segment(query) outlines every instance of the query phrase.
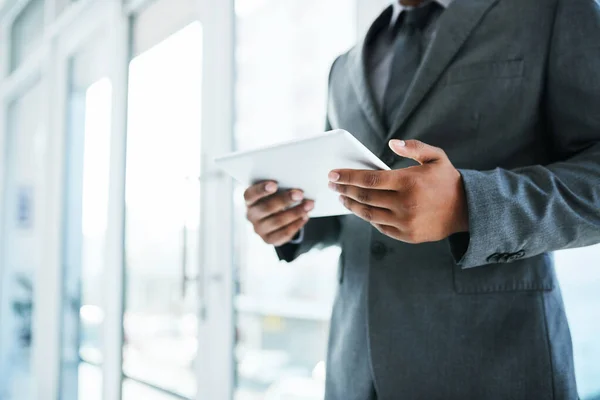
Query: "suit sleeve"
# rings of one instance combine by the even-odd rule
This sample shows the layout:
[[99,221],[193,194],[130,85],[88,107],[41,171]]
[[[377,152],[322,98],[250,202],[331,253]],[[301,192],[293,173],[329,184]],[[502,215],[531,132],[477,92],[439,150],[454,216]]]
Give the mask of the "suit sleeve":
[[304,226],[304,236],[302,242],[298,244],[286,244],[280,247],[275,248],[279,259],[287,262],[291,262],[301,255],[313,249],[319,249],[338,244],[338,241],[340,229],[338,217],[325,217],[321,218],[312,219]]
[[[323,217],[309,220],[303,229],[302,240],[300,243],[289,243],[275,248],[279,259],[287,262],[291,262],[301,255],[313,249],[323,248],[338,244],[340,231],[340,224],[339,217]],[[328,117],[325,124],[325,131],[330,131],[332,128]],[[331,81],[331,74],[339,57],[334,62],[330,71],[329,81]]]
[[455,251],[462,243],[467,250],[453,252],[458,264],[466,269],[491,263],[506,262],[557,250],[587,246],[600,243],[600,44],[594,39],[600,37],[600,6],[593,0],[558,0],[547,68],[545,110],[549,138],[559,161],[545,166],[539,165],[510,170],[500,168],[490,171],[460,170],[463,178],[469,212],[470,234],[451,238],[450,242]]

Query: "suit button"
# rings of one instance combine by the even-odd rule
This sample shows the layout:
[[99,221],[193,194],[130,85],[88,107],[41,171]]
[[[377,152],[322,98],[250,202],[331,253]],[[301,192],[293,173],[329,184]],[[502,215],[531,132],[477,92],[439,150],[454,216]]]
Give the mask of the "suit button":
[[518,260],[523,258],[525,254],[525,253],[522,249],[521,251],[509,255],[508,258],[508,262],[510,262]]
[[489,263],[498,263],[500,260],[502,256],[503,255],[499,253],[495,253],[491,255],[485,260]]
[[372,244],[371,248],[371,252],[374,258],[378,260],[380,260],[384,258],[387,252],[387,250],[386,246],[382,243],[378,241],[377,241]]
[[516,259],[520,259],[524,257],[526,253],[525,250],[520,250],[519,252],[515,253],[515,255]]

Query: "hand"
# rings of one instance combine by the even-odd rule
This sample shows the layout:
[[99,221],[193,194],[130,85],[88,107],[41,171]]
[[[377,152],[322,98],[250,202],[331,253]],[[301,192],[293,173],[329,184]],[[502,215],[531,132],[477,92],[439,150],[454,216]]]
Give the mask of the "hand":
[[[279,246],[289,242],[309,220],[308,212],[314,208],[314,201],[304,199],[303,191],[295,189],[283,192],[277,192],[277,184],[271,181],[267,181],[250,186],[244,193],[247,209],[247,219],[252,223],[254,230],[267,244]],[[300,205],[287,209],[292,205],[301,201]]]
[[455,233],[468,231],[468,212],[462,178],[459,172],[452,164],[443,150],[415,140],[391,140],[389,146],[397,154],[417,161],[420,165],[399,170],[385,171],[345,170],[334,170],[329,173],[330,188],[341,194],[340,200],[344,206],[361,218],[368,222],[385,235],[407,243],[422,243],[442,240]]

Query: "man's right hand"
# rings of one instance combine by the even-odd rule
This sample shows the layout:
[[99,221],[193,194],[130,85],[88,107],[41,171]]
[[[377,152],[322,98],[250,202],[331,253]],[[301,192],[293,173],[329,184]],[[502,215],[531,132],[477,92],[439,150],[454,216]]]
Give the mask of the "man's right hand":
[[[314,201],[304,199],[303,191],[296,189],[287,191],[277,192],[278,187],[275,181],[265,181],[251,186],[244,192],[244,196],[247,208],[247,218],[252,224],[256,233],[268,244],[276,246],[281,246],[291,241],[300,230],[309,220],[308,212],[314,208]],[[293,208],[288,208],[297,202],[302,202]]]

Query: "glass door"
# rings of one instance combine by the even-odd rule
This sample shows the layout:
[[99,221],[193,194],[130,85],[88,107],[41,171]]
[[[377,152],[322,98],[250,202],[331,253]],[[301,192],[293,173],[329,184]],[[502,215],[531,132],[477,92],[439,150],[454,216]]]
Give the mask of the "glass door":
[[2,284],[0,291],[2,308],[0,312],[0,398],[8,400],[28,400],[35,394],[35,384],[33,374],[32,351],[35,338],[32,327],[35,310],[34,299],[36,276],[42,262],[39,255],[42,251],[44,210],[43,204],[44,172],[46,129],[41,119],[42,93],[40,84],[36,83],[10,103],[7,110],[7,132],[4,158],[5,163],[2,169],[4,176],[3,200],[4,208],[3,212],[4,218],[2,229],[3,247],[1,252],[3,256],[0,280]]
[[60,398],[64,400],[90,399],[102,399],[103,328],[105,296],[103,282],[105,259],[109,188],[109,172],[113,90],[109,72],[109,49],[106,39],[106,25],[95,30],[72,52],[62,55],[61,66],[65,70],[66,108],[64,151],[64,174],[62,280]]
[[0,91],[0,105],[3,116],[0,131],[4,145],[0,167],[1,181],[0,194],[0,273],[0,400],[27,400],[36,394],[34,351],[37,347],[39,335],[33,329],[36,318],[36,302],[40,287],[37,283],[39,272],[46,265],[43,259],[45,219],[44,197],[46,188],[44,177],[46,157],[47,127],[45,119],[44,88],[45,83],[38,56],[44,35],[45,4],[43,0],[21,1],[17,13],[12,18],[2,15],[3,24],[0,28],[6,36],[0,38],[3,47],[1,51],[6,57],[2,58],[3,73],[7,73]]
[[[237,294],[235,298],[236,322],[236,367],[237,384],[235,395],[236,400],[322,399],[324,394],[325,360],[330,313],[336,288],[336,269],[339,249],[308,253],[290,267],[278,262],[274,249],[262,243],[245,220],[245,208],[242,194],[243,188],[238,186],[234,199],[236,210],[235,264],[237,268]],[[356,35],[356,2],[352,0],[266,0],[262,1],[236,0],[236,103],[235,144],[239,150],[318,133],[324,131],[328,74],[335,57],[353,46]]]
[[197,5],[191,0],[162,0],[151,3],[133,18],[133,57],[129,66],[129,75],[125,213],[125,294],[123,360],[123,400],[195,398],[197,390],[196,360],[198,355],[198,293],[200,197],[202,61],[202,27],[196,16]]

